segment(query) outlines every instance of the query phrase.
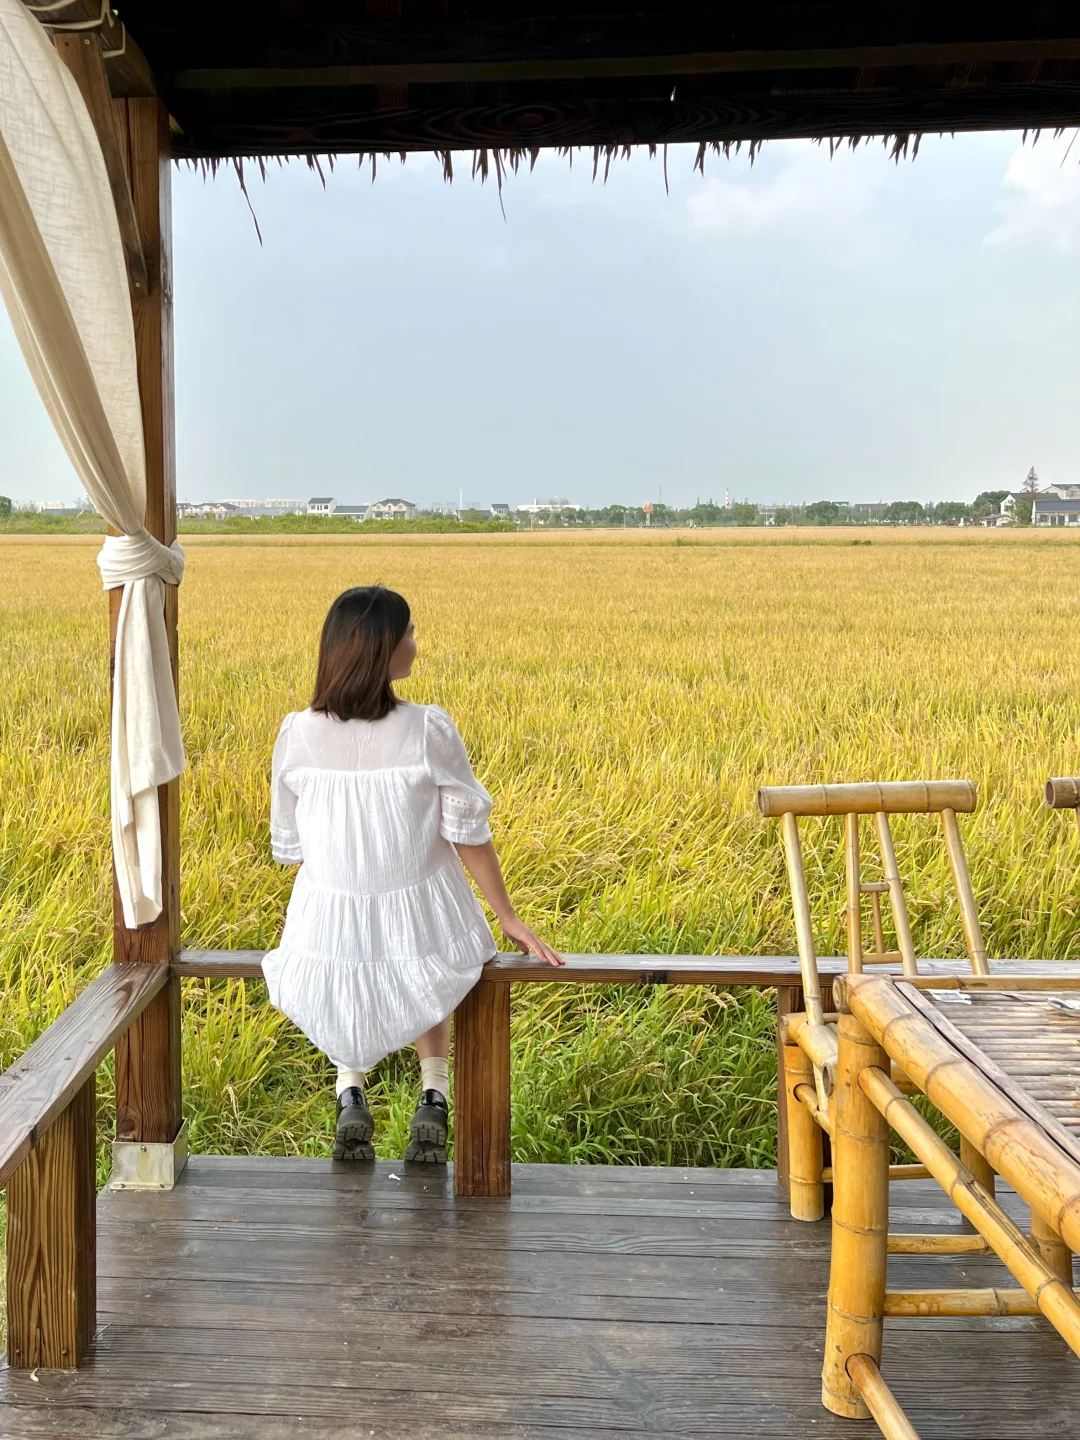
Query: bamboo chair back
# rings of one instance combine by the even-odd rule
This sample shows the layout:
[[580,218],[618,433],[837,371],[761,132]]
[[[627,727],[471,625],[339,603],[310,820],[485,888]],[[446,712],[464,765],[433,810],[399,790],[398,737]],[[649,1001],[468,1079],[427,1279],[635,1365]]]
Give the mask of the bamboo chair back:
[[[914,781],[760,788],[757,803],[764,818],[781,818],[786,862],[792,894],[806,1014],[811,1025],[822,1025],[824,1013],[798,823],[804,817],[843,816],[845,825],[847,955],[849,972],[860,973],[866,965],[899,962],[905,975],[919,974],[902,881],[898,871],[890,822],[891,814],[939,813],[970,962],[975,975],[989,975],[989,966],[958,824],[957,814],[974,812],[977,801],[976,785],[968,781]],[[862,878],[860,820],[863,815],[872,815],[885,881],[869,883]],[[881,906],[881,896],[888,896],[898,950],[886,952]],[[875,949],[868,951],[863,947],[863,896],[870,896]]]
[[1070,777],[1048,778],[1045,788],[1045,802],[1050,808],[1059,810],[1072,809],[1076,817],[1078,828],[1080,828],[1080,778]]

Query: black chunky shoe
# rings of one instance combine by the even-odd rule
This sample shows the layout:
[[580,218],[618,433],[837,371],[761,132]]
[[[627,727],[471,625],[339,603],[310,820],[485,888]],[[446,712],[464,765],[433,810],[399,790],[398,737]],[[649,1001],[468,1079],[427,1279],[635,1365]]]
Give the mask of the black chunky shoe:
[[353,1086],[343,1091],[337,1100],[336,1132],[332,1152],[333,1159],[337,1161],[371,1161],[376,1158],[372,1141],[374,1122],[361,1088]]
[[422,1094],[420,1103],[411,1122],[410,1139],[404,1158],[407,1162],[445,1164],[447,1157],[446,1148],[448,1133],[449,1110],[446,1098],[436,1089],[426,1089]]

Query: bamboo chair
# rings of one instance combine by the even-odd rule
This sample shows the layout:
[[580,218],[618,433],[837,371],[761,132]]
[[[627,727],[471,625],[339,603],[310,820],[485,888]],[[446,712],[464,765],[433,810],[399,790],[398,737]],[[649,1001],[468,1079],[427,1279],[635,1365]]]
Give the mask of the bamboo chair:
[[[831,1176],[825,1167],[822,1134],[831,1135],[833,1106],[829,1091],[837,1055],[836,1017],[826,1012],[823,1001],[798,824],[802,817],[843,816],[845,837],[847,957],[849,973],[859,974],[870,965],[899,964],[905,977],[919,975],[902,880],[897,865],[889,816],[900,814],[939,813],[972,972],[985,977],[990,971],[957,818],[976,809],[976,788],[970,781],[931,781],[768,787],[758,790],[758,807],[765,818],[781,818],[787,868],[792,895],[805,1010],[781,1020],[786,1116],[789,1194],[792,1217],[806,1221],[820,1220],[824,1213],[824,1185]],[[872,815],[884,881],[867,881],[863,879],[860,819]],[[993,1173],[979,1155],[965,1145],[962,1155],[989,1190],[993,1188]],[[881,898],[887,897],[898,949],[886,950]],[[863,897],[869,895],[874,939],[872,951],[863,945]],[[892,1166],[892,1179],[925,1178],[923,1166]]]

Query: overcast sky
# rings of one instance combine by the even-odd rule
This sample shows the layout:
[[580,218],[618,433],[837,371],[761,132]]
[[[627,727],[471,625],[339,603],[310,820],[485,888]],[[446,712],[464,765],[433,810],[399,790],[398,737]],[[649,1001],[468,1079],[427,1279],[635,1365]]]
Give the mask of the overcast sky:
[[[250,185],[264,241],[261,247],[235,178],[174,171],[179,499],[329,495],[353,503],[400,495],[418,502],[519,503],[556,494],[587,505],[662,499],[680,505],[711,497],[780,501],[972,498],[982,488],[1018,488],[1032,463],[1044,482],[1080,479],[1080,144],[1064,159],[1067,139],[1022,146],[1018,134],[925,139],[916,161],[892,165],[877,144],[835,155],[803,141],[766,146],[755,162],[709,158],[704,179],[692,172],[693,148],[671,150],[667,196],[660,162],[643,155],[613,166],[607,185],[592,182],[590,159],[542,155],[533,174],[512,177],[504,190],[505,220],[494,185],[470,181],[466,156],[449,187],[434,159],[382,163],[374,186],[347,160],[322,184],[299,162]],[[79,493],[0,312],[0,490],[18,499],[73,498]]]

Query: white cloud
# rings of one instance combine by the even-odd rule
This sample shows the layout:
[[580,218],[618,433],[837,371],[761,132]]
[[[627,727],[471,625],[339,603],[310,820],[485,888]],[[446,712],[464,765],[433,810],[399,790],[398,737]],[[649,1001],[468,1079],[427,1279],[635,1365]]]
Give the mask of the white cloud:
[[1029,244],[1047,247],[1062,256],[1074,253],[1080,245],[1080,143],[1073,144],[1073,135],[1059,137],[1043,137],[1036,143],[1021,144],[1012,153],[1002,182],[1003,192],[999,202],[1000,223],[984,237],[986,245]]
[[724,236],[755,238],[777,233],[794,234],[805,240],[816,232],[831,237],[863,230],[874,221],[875,202],[882,182],[892,179],[883,155],[841,150],[831,157],[828,148],[805,140],[767,146],[752,169],[746,160],[712,161],[712,170],[725,165],[733,179],[710,174],[707,161],[705,185],[688,201],[687,212],[695,230]]

